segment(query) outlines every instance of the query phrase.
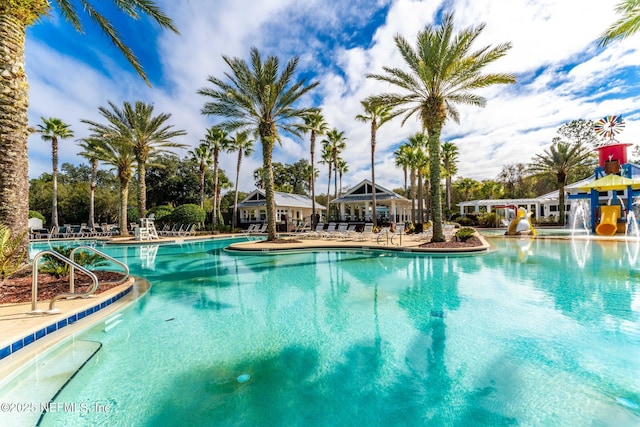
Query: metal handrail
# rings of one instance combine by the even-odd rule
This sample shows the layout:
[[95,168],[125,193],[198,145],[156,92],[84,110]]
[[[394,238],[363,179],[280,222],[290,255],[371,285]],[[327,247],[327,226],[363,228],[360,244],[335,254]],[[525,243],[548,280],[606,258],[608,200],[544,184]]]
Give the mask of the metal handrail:
[[[127,265],[116,259],[90,246],[84,245],[83,246],[79,246],[73,249],[70,254],[69,257],[71,261],[74,261],[74,257],[76,252],[80,250],[87,250],[101,256],[114,263],[120,266],[124,269],[124,278],[114,283],[121,283],[125,282],[128,278],[130,273]],[[73,286],[74,280],[74,270],[73,265],[70,271],[70,276],[71,286],[70,291],[74,292]]]
[[[79,294],[72,293],[59,295],[53,298],[50,303],[49,310],[51,310],[55,299],[59,297],[65,297],[69,296],[80,297],[87,295],[89,295],[94,292],[98,285],[98,280],[96,275],[82,266],[67,258],[55,251],[49,250],[44,250],[35,255],[33,260],[32,283],[32,310],[28,313],[33,314],[37,314],[43,312],[37,309],[38,281],[38,262],[43,255],[51,255],[68,264],[73,268],[77,268],[82,271],[90,277],[94,283],[93,287],[89,289],[87,293]],[[73,289],[73,279],[70,274],[70,289]]]
[[[75,253],[81,250],[87,250],[95,253],[120,266],[124,269],[124,276],[121,280],[113,283],[124,283],[128,278],[130,273],[127,265],[92,247],[84,245],[74,248],[71,252],[68,258],[55,251],[49,250],[45,250],[35,255],[33,261],[32,286],[32,310],[28,313],[35,314],[43,312],[37,309],[38,279],[38,262],[41,257],[46,254],[52,255],[70,266],[69,280],[70,284],[70,292],[57,295],[50,300],[49,308],[45,313],[52,314],[56,312],[53,308],[54,303],[58,300],[64,298],[85,298],[91,296],[97,289],[99,284],[97,276],[93,272],[78,264],[74,260]],[[83,293],[75,293],[75,269],[78,269],[91,278],[93,285]]]

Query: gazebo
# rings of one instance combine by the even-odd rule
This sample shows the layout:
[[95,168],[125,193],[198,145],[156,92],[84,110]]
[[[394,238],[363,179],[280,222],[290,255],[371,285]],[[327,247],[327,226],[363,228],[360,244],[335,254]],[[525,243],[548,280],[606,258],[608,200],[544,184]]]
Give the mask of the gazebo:
[[[373,185],[371,181],[365,179],[353,187],[347,193],[329,202],[336,206],[339,213],[337,221],[363,222],[372,222],[373,189]],[[385,223],[400,222],[409,221],[411,217],[411,201],[400,195],[379,185],[376,184],[375,188],[376,202],[376,213],[378,222]]]

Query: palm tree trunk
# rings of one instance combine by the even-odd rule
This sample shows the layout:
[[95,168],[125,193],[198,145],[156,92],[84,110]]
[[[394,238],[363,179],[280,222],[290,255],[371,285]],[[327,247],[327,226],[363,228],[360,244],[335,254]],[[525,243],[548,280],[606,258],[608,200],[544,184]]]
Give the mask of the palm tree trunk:
[[440,128],[436,128],[428,130],[428,146],[430,166],[430,190],[431,210],[433,221],[433,233],[432,242],[441,242],[445,241],[442,224],[442,206],[440,186]]
[[215,230],[217,229],[218,218],[217,217],[217,206],[218,184],[218,158],[219,152],[216,147],[214,150],[214,181],[213,196],[212,225],[212,229]]
[[97,186],[97,180],[98,160],[94,158],[91,162],[92,166],[91,178],[90,187],[90,202],[89,211],[88,226],[92,231],[95,226],[94,218],[95,214],[95,190]]
[[51,140],[52,142],[52,228],[57,230],[59,226],[58,215],[57,190],[58,163],[58,144],[56,136],[54,135]]
[[146,218],[146,160],[142,160],[138,162],[138,202],[139,218]]
[[329,161],[328,180],[327,200],[327,204],[326,209],[327,217],[329,216],[330,208],[329,206],[330,202],[330,189],[332,170],[332,161]]
[[374,119],[371,123],[371,161],[372,183],[372,216],[373,226],[377,228],[377,213],[376,215],[377,207],[376,195],[375,176],[375,171],[374,167],[375,161],[375,155],[376,133],[376,120]]
[[238,193],[238,188],[240,168],[242,159],[242,152],[243,154],[242,148],[239,148],[238,153],[238,157],[236,174],[235,187],[234,206],[233,211],[232,228],[235,229],[237,225],[237,215]]
[[315,148],[315,142],[316,134],[312,129],[310,139],[310,148],[311,170],[311,177],[310,184],[312,208],[311,227],[315,230],[316,222],[316,217],[315,194],[315,170],[314,166]]
[[120,181],[121,192],[120,193],[121,200],[120,201],[120,222],[119,220],[120,228],[120,235],[125,236],[129,235],[128,228],[128,223],[127,211],[128,205],[129,185],[129,181],[121,178]]
[[273,135],[267,135],[262,137],[263,151],[263,172],[265,183],[265,189],[267,216],[267,230],[268,236],[267,240],[272,241],[277,240],[276,221],[275,196],[274,187],[274,178],[272,164],[272,155],[274,144]]
[[411,219],[414,224],[417,223],[416,218],[416,214],[415,210],[416,204],[416,176],[415,169],[411,167],[410,174],[411,197],[412,204],[410,205],[412,206],[411,213]]
[[417,193],[418,213],[418,217],[417,222],[424,223],[424,211],[423,209],[424,205],[423,184],[422,173],[420,169],[418,169],[417,176],[418,184]]
[[558,179],[559,202],[559,225],[564,227],[565,223],[565,182],[566,178],[564,179]]
[[200,207],[204,209],[204,203],[205,195],[204,191],[205,181],[205,166],[203,162],[201,162],[200,167],[200,189],[199,187],[200,194]]
[[[2,13],[0,17],[0,74],[0,154],[0,213],[0,223],[6,226],[10,229],[12,236],[17,236],[26,231],[28,227],[29,196],[27,139],[29,134],[27,113],[28,105],[28,85],[24,67],[25,25],[19,19]],[[28,241],[25,237],[21,244],[21,249],[27,249]]]

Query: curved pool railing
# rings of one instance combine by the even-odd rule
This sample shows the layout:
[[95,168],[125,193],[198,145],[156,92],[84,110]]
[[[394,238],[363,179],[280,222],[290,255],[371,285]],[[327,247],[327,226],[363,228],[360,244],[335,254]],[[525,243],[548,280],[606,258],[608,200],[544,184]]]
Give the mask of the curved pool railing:
[[[86,298],[94,294],[97,289],[99,284],[97,276],[92,272],[74,261],[75,254],[80,250],[85,250],[96,254],[122,267],[124,271],[124,278],[114,283],[124,283],[129,277],[130,273],[127,265],[102,252],[92,247],[86,246],[79,246],[72,250],[68,258],[55,251],[49,250],[45,250],[35,255],[33,260],[32,283],[32,306],[29,314],[55,314],[60,311],[54,308],[55,302],[64,298],[69,299],[82,298]],[[38,288],[38,262],[43,255],[51,255],[70,266],[69,280],[70,292],[57,295],[51,299],[48,310],[44,311],[37,309]],[[80,293],[75,293],[75,269],[80,270],[92,280],[92,286],[88,288],[86,292]]]
[[[29,314],[39,314],[43,313],[50,314],[56,313],[52,310],[54,300],[64,297],[73,297],[78,298],[90,295],[97,289],[98,284],[98,280],[96,275],[85,268],[55,251],[45,250],[36,255],[33,260],[32,283],[32,306]],[[39,310],[37,308],[38,290],[38,261],[45,255],[50,255],[69,265],[73,268],[77,268],[89,276],[93,282],[93,286],[85,293],[79,294],[70,292],[61,294],[52,299],[49,306],[49,310],[45,311]],[[73,289],[73,276],[70,276],[70,289]]]

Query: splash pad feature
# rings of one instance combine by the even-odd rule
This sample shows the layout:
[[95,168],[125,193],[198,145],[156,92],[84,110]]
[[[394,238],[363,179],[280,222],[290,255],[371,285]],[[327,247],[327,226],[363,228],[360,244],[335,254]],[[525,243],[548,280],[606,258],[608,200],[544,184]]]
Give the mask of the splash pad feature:
[[[619,142],[614,138],[624,129],[625,123],[621,115],[603,117],[594,124],[595,133],[605,139],[597,148],[599,156],[599,164],[595,169],[595,181],[580,188],[589,194],[570,195],[568,199],[589,199],[591,210],[591,230],[599,235],[610,236],[620,233],[625,233],[629,225],[629,211],[625,206],[624,197],[627,201],[626,206],[632,206],[632,199],[640,194],[640,180],[633,179],[631,166],[627,159],[627,148],[633,144]],[[607,201],[602,203],[605,196]],[[606,195],[600,194],[604,192],[608,193]]]

